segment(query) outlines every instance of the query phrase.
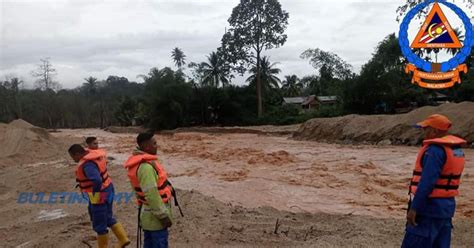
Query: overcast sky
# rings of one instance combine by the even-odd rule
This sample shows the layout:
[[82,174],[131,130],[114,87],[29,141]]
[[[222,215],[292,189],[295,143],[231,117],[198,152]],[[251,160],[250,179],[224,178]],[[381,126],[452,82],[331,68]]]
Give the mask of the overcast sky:
[[[27,86],[32,86],[34,79],[29,75],[42,58],[48,57],[58,73],[56,79],[67,89],[83,84],[83,78],[90,76],[105,79],[110,75],[125,76],[131,81],[141,81],[136,75],[147,73],[153,67],[174,66],[170,56],[173,47],[180,47],[187,56],[187,61],[201,62],[206,60],[206,56],[218,47],[233,7],[237,6],[238,0],[174,0],[132,1],[112,0],[108,1],[90,0],[65,1],[61,0],[0,0],[0,24],[1,28],[0,45],[0,77],[11,75],[19,76],[25,81]],[[278,66],[282,71],[281,77],[294,73],[300,77],[316,73],[307,61],[300,59],[299,55],[307,48],[318,48],[335,53],[355,67],[356,72],[370,58],[377,43],[390,33],[398,33],[398,24],[396,20],[396,8],[405,0],[375,0],[369,1],[335,0],[280,0],[283,9],[289,12],[288,40],[283,47],[265,52],[272,62],[281,62]],[[236,83],[240,84],[243,79],[237,78]]]

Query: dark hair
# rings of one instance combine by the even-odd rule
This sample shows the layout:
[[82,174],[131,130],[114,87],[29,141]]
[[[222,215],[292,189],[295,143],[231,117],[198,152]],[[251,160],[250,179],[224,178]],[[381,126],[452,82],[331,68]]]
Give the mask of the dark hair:
[[79,144],[73,144],[68,150],[69,153],[74,155],[76,154],[80,154],[85,153],[85,149]]
[[96,140],[98,139],[95,137],[87,137],[86,139],[86,143],[89,144],[90,144]]
[[148,141],[153,138],[154,134],[155,133],[149,132],[143,132],[145,133],[141,133],[137,136],[136,141],[139,146],[143,143],[147,141]]

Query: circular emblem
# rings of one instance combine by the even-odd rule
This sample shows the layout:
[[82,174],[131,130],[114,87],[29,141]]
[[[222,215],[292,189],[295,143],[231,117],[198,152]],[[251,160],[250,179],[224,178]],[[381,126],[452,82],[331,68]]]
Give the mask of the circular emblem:
[[[409,63],[414,65],[417,68],[421,69],[426,72],[435,72],[433,71],[447,72],[457,68],[470,56],[472,46],[474,46],[473,32],[473,28],[469,18],[467,16],[462,9],[451,3],[446,2],[446,0],[427,0],[417,5],[407,13],[400,26],[399,37],[399,42],[402,53],[407,59]],[[447,61],[441,63],[437,70],[434,70],[433,63],[425,60],[421,58],[413,52],[410,46],[408,38],[408,28],[411,21],[416,15],[430,4],[435,2],[440,3],[452,10],[462,21],[465,29],[465,38],[464,43],[459,52],[453,57]],[[442,27],[436,27],[436,22],[427,27],[428,33],[426,40],[434,39],[442,34],[443,30]]]

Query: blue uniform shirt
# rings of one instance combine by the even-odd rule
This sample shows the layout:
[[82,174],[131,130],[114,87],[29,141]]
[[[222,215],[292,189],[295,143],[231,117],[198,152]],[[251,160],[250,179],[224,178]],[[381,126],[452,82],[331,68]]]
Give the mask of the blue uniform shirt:
[[100,192],[100,190],[102,186],[102,179],[100,175],[100,172],[97,165],[93,162],[89,161],[85,163],[83,167],[84,172],[87,178],[92,181],[93,185],[93,192]]
[[448,198],[430,198],[428,197],[431,193],[437,180],[439,177],[447,160],[447,156],[444,148],[438,145],[430,145],[423,156],[421,161],[422,167],[422,174],[411,207],[412,209],[416,210],[417,214],[434,218],[452,218],[454,215],[456,204],[454,197]]
[[[100,175],[100,172],[97,165],[93,162],[89,161],[84,164],[83,169],[85,174],[88,179],[92,181],[93,185],[93,192],[101,192],[102,182],[102,179]],[[114,192],[114,188],[112,182],[108,187],[103,190],[102,191],[103,192],[107,192],[107,196],[108,202],[114,201],[113,200]]]

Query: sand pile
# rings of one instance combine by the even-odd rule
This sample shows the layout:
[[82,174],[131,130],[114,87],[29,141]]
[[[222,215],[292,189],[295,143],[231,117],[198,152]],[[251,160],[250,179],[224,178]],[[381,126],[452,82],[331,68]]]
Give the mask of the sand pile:
[[0,125],[0,162],[4,165],[11,162],[18,163],[33,163],[44,162],[45,160],[56,159],[60,156],[65,154],[64,148],[59,144],[57,140],[53,137],[44,129],[34,126],[23,120],[16,120],[7,125],[5,124]]
[[18,120],[15,120],[9,123],[9,125],[13,127],[24,128],[28,129],[30,128],[34,128],[35,126],[21,119],[16,119]]
[[464,138],[471,143],[474,141],[474,102],[463,102],[458,104],[454,103],[450,103],[435,107],[432,106],[420,108],[408,113],[399,115],[379,115],[367,116],[351,115],[333,118],[328,118],[312,119],[301,125],[298,131],[294,133],[293,138],[300,140],[340,141],[370,143],[383,144],[408,144],[412,145],[419,144],[422,139],[422,134],[421,130],[413,128],[414,124],[422,120],[428,116],[435,113],[446,115],[453,122],[453,126],[450,132]]

